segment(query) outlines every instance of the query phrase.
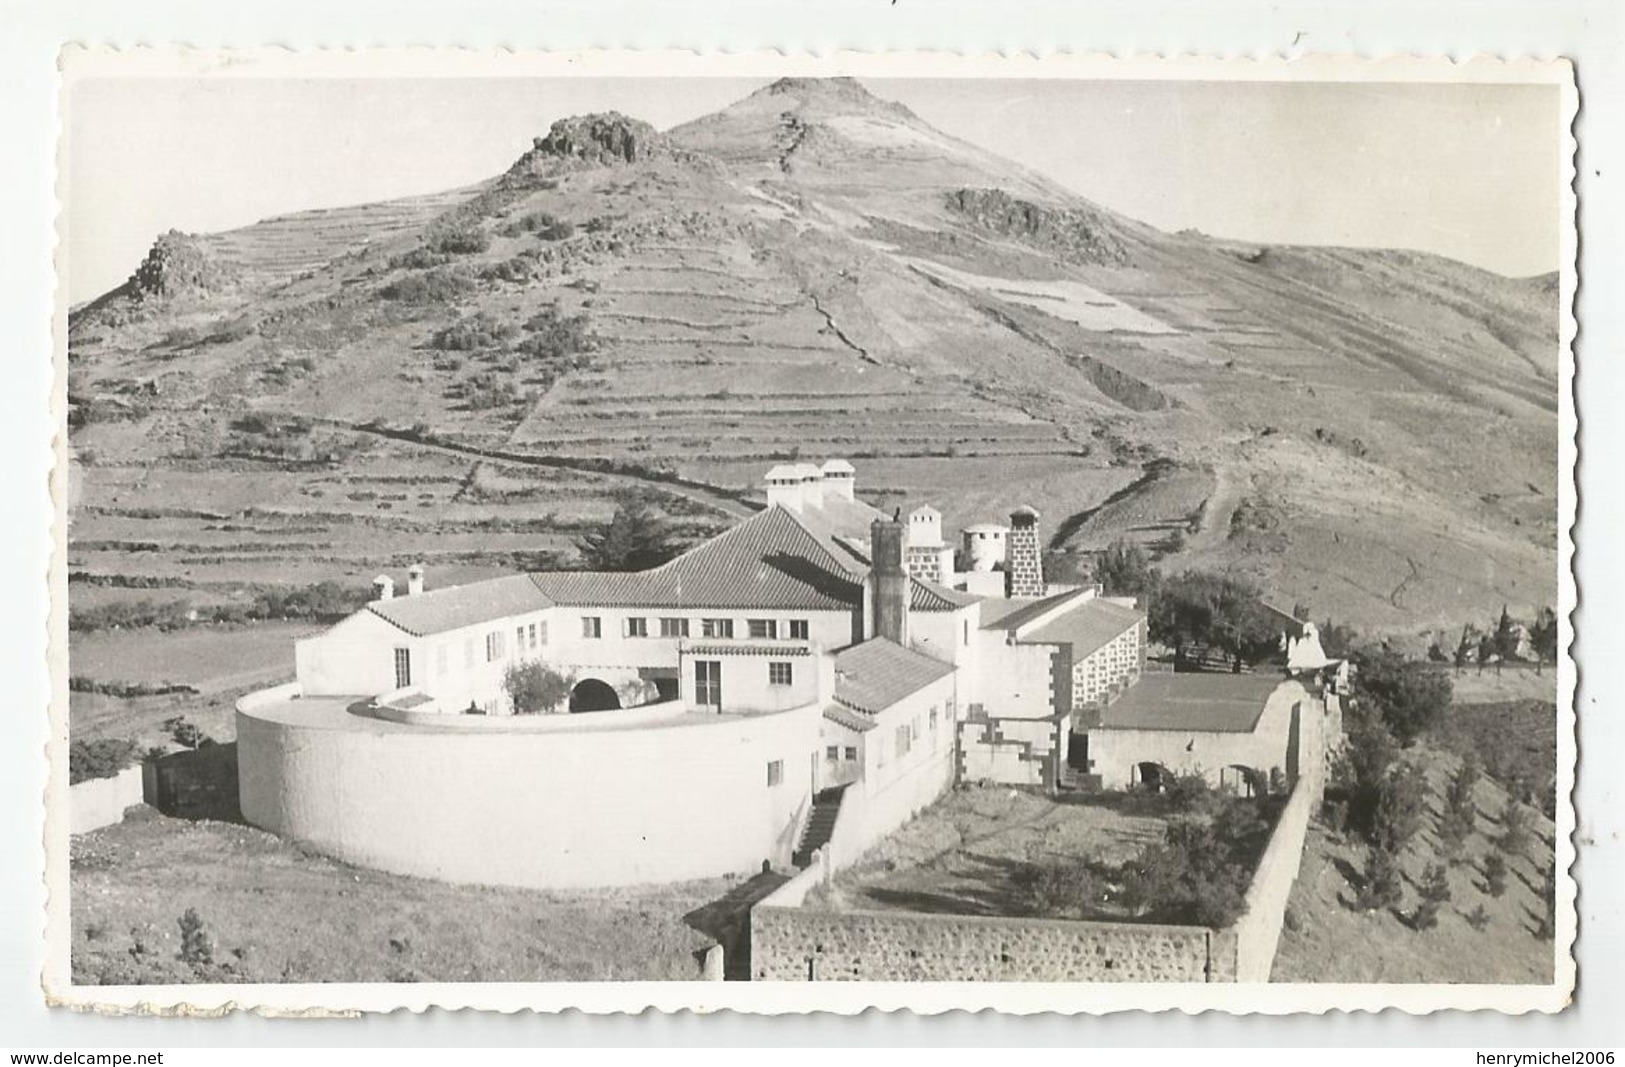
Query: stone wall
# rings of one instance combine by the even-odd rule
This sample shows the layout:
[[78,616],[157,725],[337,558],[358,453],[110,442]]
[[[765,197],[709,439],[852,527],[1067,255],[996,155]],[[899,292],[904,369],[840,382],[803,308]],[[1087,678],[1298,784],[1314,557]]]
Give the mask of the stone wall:
[[1234,934],[1197,927],[981,917],[902,912],[838,911],[776,906],[763,902],[751,914],[752,981],[966,981],[1183,982],[1234,981]]

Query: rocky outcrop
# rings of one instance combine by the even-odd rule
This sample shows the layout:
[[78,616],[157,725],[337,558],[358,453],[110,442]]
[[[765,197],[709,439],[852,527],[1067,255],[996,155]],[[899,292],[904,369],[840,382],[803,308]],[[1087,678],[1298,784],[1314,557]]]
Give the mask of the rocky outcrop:
[[981,230],[1018,240],[1071,262],[1100,265],[1126,265],[1129,261],[1128,252],[1103,213],[1077,207],[1059,208],[1041,205],[1013,197],[999,189],[961,189],[947,194],[947,207]]
[[677,158],[686,154],[647,122],[630,118],[617,112],[607,112],[568,117],[554,122],[547,135],[534,139],[532,148],[519,158],[506,174],[510,182],[541,178],[584,167],[628,165],[660,158]]
[[146,256],[126,284],[125,294],[138,301],[166,298],[185,293],[218,293],[234,288],[240,281],[239,272],[231,265],[222,261],[196,236],[172,229],[158,237]]

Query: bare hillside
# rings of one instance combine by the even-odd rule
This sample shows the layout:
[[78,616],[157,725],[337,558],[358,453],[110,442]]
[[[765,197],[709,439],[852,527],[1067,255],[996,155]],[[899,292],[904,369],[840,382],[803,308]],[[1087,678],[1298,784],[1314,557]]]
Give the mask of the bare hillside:
[[1557,295],[1552,279],[1510,280],[1421,253],[1251,246],[1153,230],[939,130],[852,82],[789,79],[669,133],[617,114],[562,120],[485,185],[409,202],[291,215],[220,236],[166,235],[126,285],[74,313],[69,342],[76,480],[72,567],[92,574],[163,577],[224,597],[235,583],[284,577],[286,565],[355,576],[428,552],[457,567],[498,567],[567,543],[625,485],[652,484],[696,530],[743,512],[763,467],[782,457],[844,455],[859,462],[860,489],[880,504],[933,501],[955,525],[1035,502],[1060,547],[1089,550],[1125,534],[1154,542],[1183,527],[1186,547],[1167,562],[1243,567],[1322,613],[1387,630],[1544,605],[1555,598]]

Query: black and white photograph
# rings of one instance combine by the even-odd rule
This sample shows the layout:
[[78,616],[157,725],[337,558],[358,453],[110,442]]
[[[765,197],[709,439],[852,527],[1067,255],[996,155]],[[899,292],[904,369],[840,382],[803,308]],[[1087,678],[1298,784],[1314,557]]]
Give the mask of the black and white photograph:
[[1094,1010],[1158,1006],[1560,1009],[1575,987],[1573,578],[1574,86],[1565,62],[1266,63],[749,57],[655,61],[355,54],[82,52],[65,54],[59,180],[59,551],[55,581],[51,996],[79,1005],[736,1004],[762,1010],[861,1009],[878,982],[896,1005]]

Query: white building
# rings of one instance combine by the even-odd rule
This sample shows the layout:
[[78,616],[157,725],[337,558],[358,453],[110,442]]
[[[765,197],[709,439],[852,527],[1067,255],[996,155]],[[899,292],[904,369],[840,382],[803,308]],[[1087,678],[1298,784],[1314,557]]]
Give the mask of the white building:
[[[850,463],[775,466],[766,476],[767,509],[648,572],[536,572],[438,590],[414,567],[404,597],[381,575],[376,600],[296,648],[297,682],[241,701],[238,728],[242,811],[250,821],[360,864],[459,881],[537,886],[608,885],[743,873],[763,863],[804,864],[837,826],[846,863],[961,779],[1050,787],[1093,773],[1120,786],[1121,766],[1176,763],[1150,724],[1137,735],[1130,694],[1144,667],[1145,618],[1130,605],[1075,588],[1025,600],[953,589],[930,576],[954,573],[935,508],[890,518],[857,499]],[[569,694],[550,714],[516,714],[505,678],[532,662],[568,680]],[[1225,765],[1273,766],[1278,716],[1268,716],[1251,762],[1226,748]],[[1035,511],[1024,509],[1021,571],[1031,586],[1039,548]]]

